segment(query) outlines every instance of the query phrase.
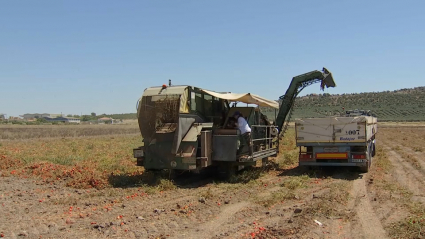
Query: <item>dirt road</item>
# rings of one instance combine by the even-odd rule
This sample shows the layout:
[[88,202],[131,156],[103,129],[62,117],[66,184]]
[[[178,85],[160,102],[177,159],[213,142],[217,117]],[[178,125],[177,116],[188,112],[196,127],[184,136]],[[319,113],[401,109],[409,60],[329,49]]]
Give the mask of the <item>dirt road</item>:
[[[273,166],[264,171],[260,168],[244,171],[234,183],[215,182],[213,178],[193,175],[188,175],[171,185],[164,181],[155,187],[146,187],[110,188],[99,190],[74,189],[59,183],[46,183],[36,178],[23,178],[10,175],[4,169],[0,173],[0,234],[6,238],[208,238],[415,238],[424,237],[425,209],[425,178],[424,157],[425,129],[416,129],[389,128],[382,129],[378,137],[378,153],[368,174],[361,174],[353,170],[337,168],[306,170],[297,167]],[[399,131],[408,136],[404,140]],[[410,137],[415,137],[415,141],[409,142]]]

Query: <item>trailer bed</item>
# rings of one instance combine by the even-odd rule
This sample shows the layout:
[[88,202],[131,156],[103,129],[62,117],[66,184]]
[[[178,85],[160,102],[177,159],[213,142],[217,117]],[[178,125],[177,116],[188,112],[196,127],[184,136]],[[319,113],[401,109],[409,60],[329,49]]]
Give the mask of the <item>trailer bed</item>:
[[296,140],[297,146],[310,145],[336,144],[341,144],[366,143],[372,139],[377,132],[377,118],[370,116],[357,116],[355,117],[337,117],[315,118],[311,118],[297,119],[295,124],[296,132]]

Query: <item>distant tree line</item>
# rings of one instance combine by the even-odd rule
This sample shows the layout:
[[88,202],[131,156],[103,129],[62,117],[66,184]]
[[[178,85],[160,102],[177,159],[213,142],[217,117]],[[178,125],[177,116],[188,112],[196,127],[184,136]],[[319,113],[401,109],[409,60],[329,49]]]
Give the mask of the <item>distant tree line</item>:
[[[310,94],[297,98],[294,105],[292,119],[296,118],[313,117],[319,117],[342,114],[344,110],[359,109],[371,110],[381,121],[425,121],[425,87],[417,87],[413,88],[392,91],[342,94],[331,94],[327,93],[321,94]],[[262,111],[274,119],[274,109],[268,108],[262,108]]]

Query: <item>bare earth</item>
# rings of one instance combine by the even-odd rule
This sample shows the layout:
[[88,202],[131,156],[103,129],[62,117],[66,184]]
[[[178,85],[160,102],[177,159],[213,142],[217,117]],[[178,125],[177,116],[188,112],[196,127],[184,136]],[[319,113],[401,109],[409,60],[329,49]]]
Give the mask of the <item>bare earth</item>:
[[[0,233],[3,238],[186,238],[395,238],[424,238],[425,171],[425,128],[392,128],[382,128],[377,139],[378,153],[374,160],[371,171],[365,175],[353,170],[343,168],[305,169],[294,167],[271,167],[259,176],[246,183],[235,183],[215,182],[213,177],[194,175],[186,175],[176,181],[176,189],[151,192],[142,187],[95,189],[76,189],[65,186],[59,183],[47,184],[36,178],[25,179],[20,177],[6,175],[6,171],[0,171]],[[241,173],[247,175],[259,172],[260,168]]]

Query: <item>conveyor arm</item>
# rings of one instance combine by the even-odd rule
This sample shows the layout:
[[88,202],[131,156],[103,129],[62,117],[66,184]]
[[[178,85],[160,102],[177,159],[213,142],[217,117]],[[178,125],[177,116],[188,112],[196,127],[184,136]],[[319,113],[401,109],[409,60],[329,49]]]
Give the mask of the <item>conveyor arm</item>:
[[317,71],[317,70],[293,77],[293,78],[285,94],[278,99],[282,102],[281,103],[279,110],[276,120],[276,126],[278,126],[279,131],[282,132],[282,128],[286,118],[290,110],[294,103],[295,99],[300,92],[306,87],[317,82],[321,82],[321,89],[323,90],[325,86],[327,87],[335,87],[336,85],[334,81],[331,73],[325,68],[321,71]]

